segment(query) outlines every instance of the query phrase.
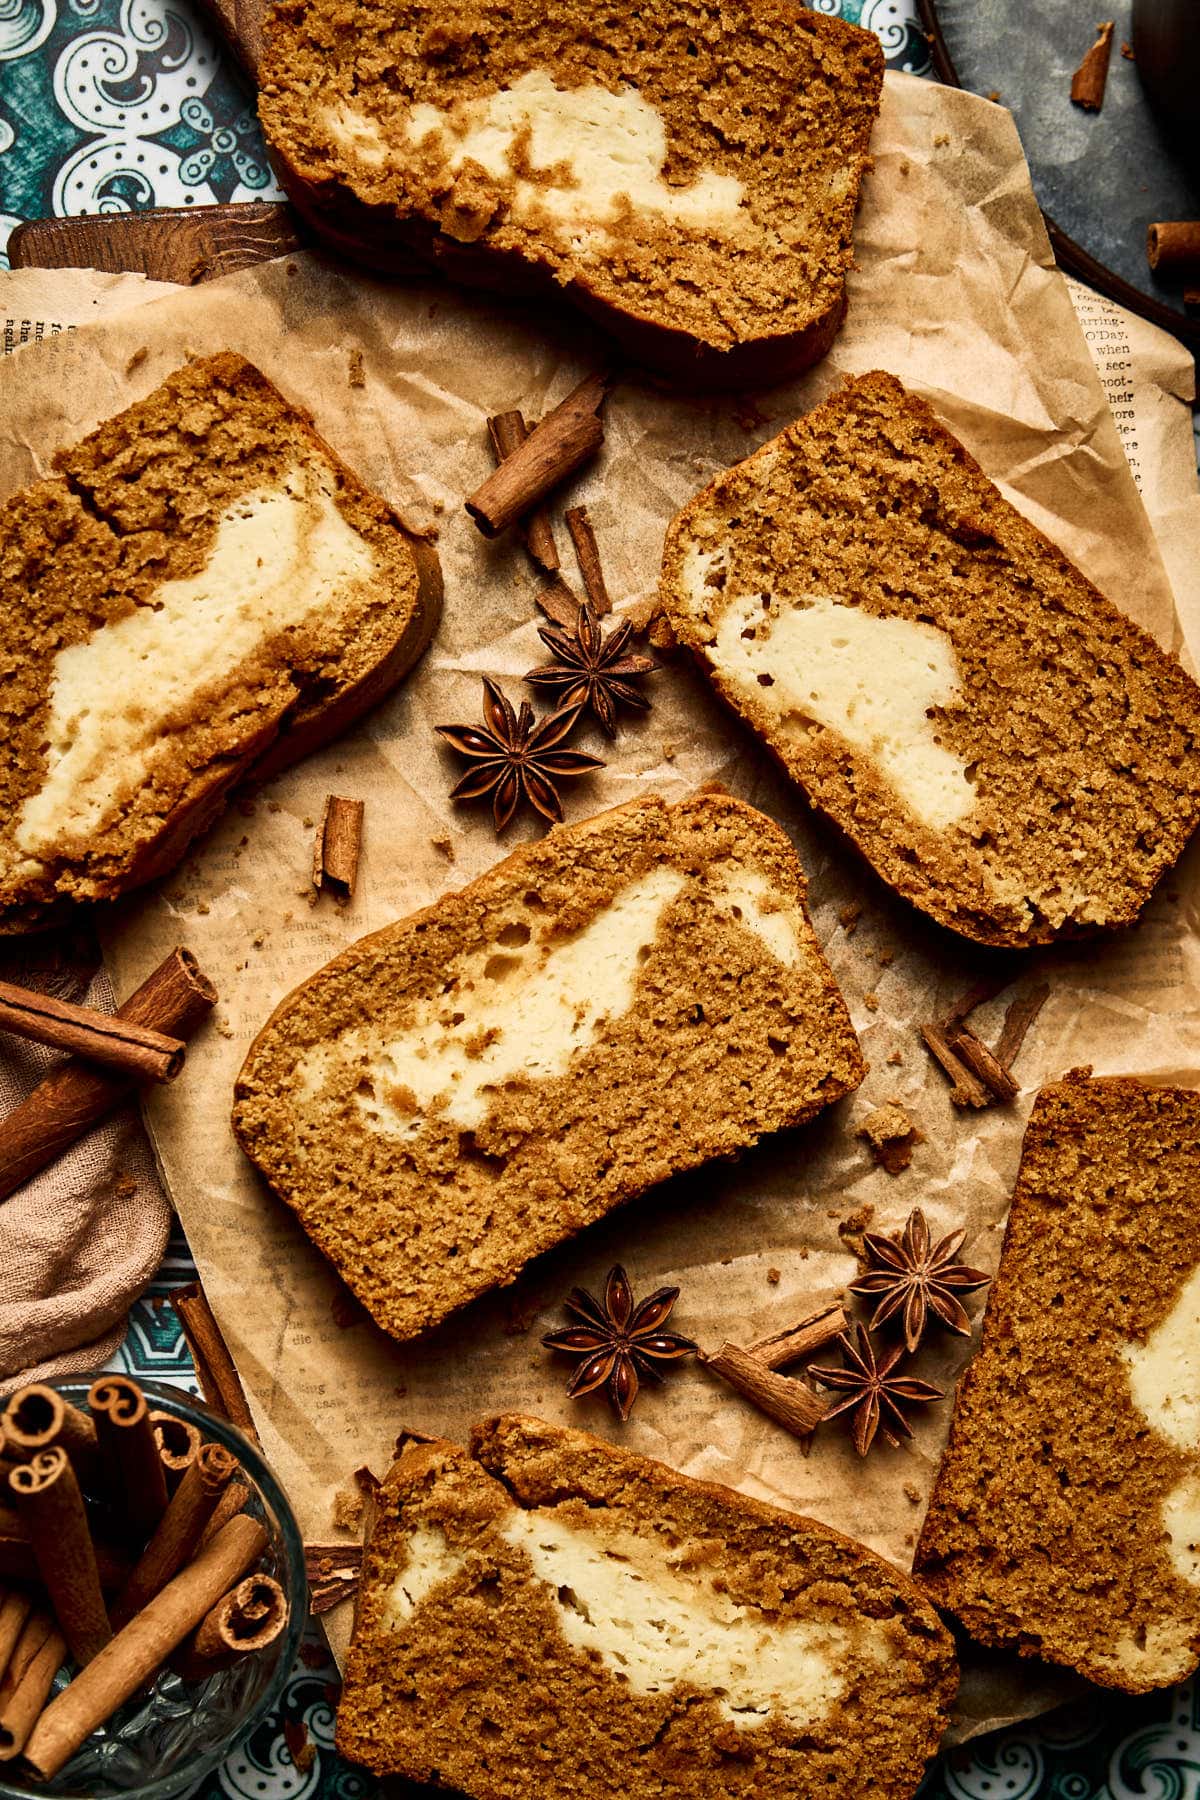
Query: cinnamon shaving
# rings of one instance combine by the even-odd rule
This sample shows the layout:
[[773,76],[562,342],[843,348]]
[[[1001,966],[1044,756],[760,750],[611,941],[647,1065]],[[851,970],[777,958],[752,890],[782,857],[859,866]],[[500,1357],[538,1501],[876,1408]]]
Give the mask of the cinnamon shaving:
[[563,578],[558,576],[536,596],[536,604],[550,620],[564,629],[573,630],[578,619],[580,604]]
[[1096,25],[1097,41],[1088,49],[1072,79],[1070,93],[1071,101],[1086,110],[1098,112],[1102,106],[1105,94],[1114,32],[1114,22],[1110,20]]
[[586,506],[580,505],[565,510],[564,519],[571,537],[583,583],[593,614],[598,617],[608,614],[612,609],[600,560],[598,547]]
[[355,1594],[360,1578],[363,1553],[361,1545],[305,1545],[305,1560],[310,1596],[310,1611],[317,1616],[327,1612]]

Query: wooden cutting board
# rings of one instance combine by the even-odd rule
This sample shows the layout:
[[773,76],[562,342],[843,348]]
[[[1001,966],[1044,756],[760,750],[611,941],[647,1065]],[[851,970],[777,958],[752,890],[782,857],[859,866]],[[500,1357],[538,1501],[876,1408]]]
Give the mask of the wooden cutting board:
[[[88,267],[110,272],[138,272],[158,280],[193,285],[295,250],[312,240],[286,202],[251,202],[198,208],[152,209],[138,212],[31,221],[15,228],[8,243],[12,267]],[[203,12],[252,82],[256,82],[263,41],[262,28],[267,0],[199,0]]]

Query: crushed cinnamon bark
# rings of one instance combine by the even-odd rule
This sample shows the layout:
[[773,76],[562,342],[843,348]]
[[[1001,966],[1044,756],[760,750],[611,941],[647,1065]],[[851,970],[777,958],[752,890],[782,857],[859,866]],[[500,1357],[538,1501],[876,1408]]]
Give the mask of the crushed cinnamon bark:
[[326,797],[322,819],[314,845],[312,884],[315,890],[331,892],[340,905],[352,899],[360,855],[364,814],[364,801],[331,794]]
[[1010,1103],[1020,1090],[1010,1068],[1049,994],[1048,984],[1039,984],[1010,1003],[995,1051],[987,1047],[966,1022],[974,1008],[997,995],[1005,983],[993,979],[972,987],[943,1019],[921,1026],[922,1039],[951,1082],[950,1099],[955,1106],[982,1109],[996,1102]]

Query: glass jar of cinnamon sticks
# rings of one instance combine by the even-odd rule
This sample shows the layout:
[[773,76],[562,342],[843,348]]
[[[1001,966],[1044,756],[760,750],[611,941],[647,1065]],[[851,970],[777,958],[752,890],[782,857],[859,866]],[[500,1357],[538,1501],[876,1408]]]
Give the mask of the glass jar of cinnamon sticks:
[[35,1794],[93,1800],[114,1796],[166,1800],[191,1790],[280,1698],[303,1631],[308,1598],[302,1541],[285,1495],[255,1446],[236,1426],[177,1389],[116,1374],[32,1384],[0,1406],[0,1800]]

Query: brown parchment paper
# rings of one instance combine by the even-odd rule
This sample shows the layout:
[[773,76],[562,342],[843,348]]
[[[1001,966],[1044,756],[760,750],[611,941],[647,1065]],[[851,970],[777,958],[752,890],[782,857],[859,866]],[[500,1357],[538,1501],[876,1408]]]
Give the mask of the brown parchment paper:
[[[584,327],[437,287],[384,286],[313,257],[295,257],[169,297],[13,357],[1,372],[0,489],[6,493],[44,469],[52,450],[151,388],[188,355],[235,347],[309,408],[329,441],[418,524],[438,523],[447,597],[444,621],[418,672],[360,728],[236,808],[166,883],[118,909],[106,932],[116,992],[125,993],[176,941],[187,941],[222,990],[214,1024],[190,1049],[186,1077],[150,1102],[149,1124],[208,1291],[238,1362],[265,1442],[311,1541],[332,1539],[332,1497],[361,1462],[382,1471],[401,1423],[461,1436],[476,1416],[510,1406],[585,1425],[618,1442],[828,1521],[907,1566],[948,1423],[949,1404],[929,1410],[911,1446],[861,1462],[832,1430],[807,1459],[795,1442],[694,1366],[642,1401],[628,1426],[564,1397],[567,1369],[539,1348],[571,1283],[595,1286],[618,1257],[639,1289],[679,1282],[678,1325],[705,1344],[762,1335],[841,1294],[857,1263],[838,1227],[854,1215],[891,1230],[920,1202],[937,1231],[967,1223],[970,1259],[993,1267],[1032,1089],[1078,1062],[1193,1083],[1200,1075],[1196,854],[1166,881],[1133,934],[1011,961],[1017,983],[1049,979],[1053,993],[1017,1065],[1025,1090],[1014,1108],[958,1115],[914,1031],[979,977],[985,959],[905,908],[824,831],[682,660],[669,661],[654,682],[652,714],[626,726],[602,775],[568,793],[570,818],[655,790],[674,800],[714,777],[779,820],[794,838],[810,880],[810,908],[873,1067],[859,1094],[807,1128],[641,1198],[415,1346],[398,1348],[359,1316],[330,1270],[241,1159],[227,1125],[232,1084],[250,1038],[283,994],[347,943],[473,877],[500,856],[485,812],[457,810],[446,797],[459,766],[431,735],[434,722],[475,719],[485,671],[519,695],[521,673],[541,659],[532,601],[537,585],[516,545],[485,543],[460,506],[491,466],[484,418],[509,406],[540,416],[598,359]],[[1171,647],[1184,638],[1161,557],[1063,280],[1055,271],[1010,115],[986,102],[904,76],[889,76],[859,227],[849,320],[829,359],[803,380],[748,401],[671,396],[635,379],[609,401],[605,452],[569,496],[588,503],[617,604],[637,607],[654,592],[665,522],[713,471],[744,456],[851,373],[882,365],[925,394],[1015,502],[1053,536],[1116,602]],[[329,790],[366,800],[365,851],[353,906],[308,905],[313,823]],[[1070,1683],[999,1659],[971,1659],[954,1731],[963,1736],[1051,1706]],[[895,1180],[874,1166],[853,1130],[868,1110],[896,1096],[926,1134],[910,1170]],[[950,1385],[970,1346],[934,1341],[921,1372]],[[350,386],[350,351],[362,351],[365,387]],[[999,1025],[1000,1001],[978,1018],[985,1036]],[[349,1620],[332,1615],[331,1640],[342,1650]]]

